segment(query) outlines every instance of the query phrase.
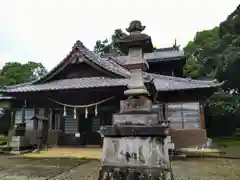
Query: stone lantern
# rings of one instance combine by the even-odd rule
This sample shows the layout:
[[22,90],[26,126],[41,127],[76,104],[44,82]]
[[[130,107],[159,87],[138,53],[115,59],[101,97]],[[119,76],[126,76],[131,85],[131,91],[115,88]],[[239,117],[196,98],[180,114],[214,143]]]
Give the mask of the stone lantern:
[[132,21],[127,29],[129,35],[119,42],[120,48],[123,53],[128,54],[126,62],[124,66],[129,69],[132,75],[129,80],[128,89],[123,93],[128,97],[120,102],[120,112],[113,115],[113,125],[102,127],[101,131],[104,136],[102,156],[101,167],[99,179],[162,179],[172,178],[169,174],[171,169],[169,159],[167,143],[167,138],[169,131],[167,122],[160,118],[158,113],[152,110],[152,102],[150,96],[151,96],[144,84],[143,75],[143,71],[148,70],[148,65],[143,55],[144,53],[153,52],[153,47],[150,36],[141,33],[145,28],[140,21]]

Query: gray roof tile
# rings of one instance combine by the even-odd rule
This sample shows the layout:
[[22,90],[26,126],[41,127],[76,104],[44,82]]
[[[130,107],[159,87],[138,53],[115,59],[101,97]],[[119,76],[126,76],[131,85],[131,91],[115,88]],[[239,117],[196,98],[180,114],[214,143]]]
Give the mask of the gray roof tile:
[[145,79],[148,79],[148,81],[152,81],[154,84],[157,91],[166,91],[185,90],[192,89],[211,88],[218,87],[222,85],[224,83],[218,83],[215,81],[209,81],[195,80],[188,78],[182,78],[170,76],[161,75],[148,73],[144,73]]
[[[144,58],[145,58],[147,62],[152,63],[150,62],[166,61],[179,59],[179,60],[184,58],[185,57],[184,52],[171,48],[161,48],[163,49],[159,49],[151,53],[144,53]],[[124,65],[128,59],[130,57],[126,56],[115,56],[107,55],[103,58],[107,59],[107,57],[111,57],[117,62],[120,64]]]
[[[66,79],[53,81],[46,83],[42,84],[19,86],[5,89],[0,92],[24,92],[45,91],[75,89],[106,87],[119,87],[126,86],[129,82],[129,78],[120,78],[114,79],[116,78],[96,77],[89,77],[91,78],[86,78]],[[166,91],[183,90],[203,88],[208,88],[217,87],[221,85],[221,83],[217,83],[213,81],[207,81],[195,80],[183,78],[169,76],[147,73],[143,72],[145,83],[153,83],[157,91]]]
[[47,83],[41,84],[31,85],[21,86],[13,88],[9,88],[4,90],[1,91],[3,92],[27,92],[44,91],[48,91],[73,89],[93,88],[98,87],[109,87],[126,86],[128,82],[129,79],[123,78],[114,79],[110,78],[100,77],[93,77],[89,78],[81,78],[71,79],[67,79],[52,81]]
[[146,53],[144,54],[144,58],[149,62],[157,61],[161,60],[165,60],[180,59],[184,57],[184,53],[180,51],[176,50],[170,50],[172,51],[167,50],[169,51],[155,51],[151,53]]

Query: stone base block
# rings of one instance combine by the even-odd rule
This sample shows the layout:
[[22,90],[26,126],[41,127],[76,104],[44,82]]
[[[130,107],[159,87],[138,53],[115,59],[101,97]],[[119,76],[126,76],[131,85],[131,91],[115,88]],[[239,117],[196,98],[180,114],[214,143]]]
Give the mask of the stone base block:
[[30,147],[30,144],[28,138],[24,136],[12,136],[12,139],[10,143],[10,147],[13,152],[18,151],[24,150],[25,148],[25,150]]
[[31,152],[31,150],[25,150],[15,151],[11,150],[9,153],[9,154],[16,155],[23,154]]
[[105,137],[104,139],[102,157],[102,166],[124,166],[129,167],[127,166],[136,167],[155,167],[157,168],[164,167],[168,168],[169,166],[168,146],[167,145],[165,139],[156,138],[148,137],[127,137],[117,138],[109,137]]
[[207,138],[206,130],[204,129],[197,129],[189,130],[185,129],[183,130],[171,130],[170,133],[171,138],[175,146],[175,149],[186,148],[195,148],[201,146],[206,142]]

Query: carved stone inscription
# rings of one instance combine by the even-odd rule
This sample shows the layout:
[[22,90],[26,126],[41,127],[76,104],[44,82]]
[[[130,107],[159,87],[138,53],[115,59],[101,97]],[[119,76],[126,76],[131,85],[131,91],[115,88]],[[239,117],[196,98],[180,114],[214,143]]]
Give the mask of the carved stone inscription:
[[107,165],[105,166],[111,165],[116,166],[139,167],[137,166],[146,167],[157,167],[168,168],[169,163],[168,152],[164,152],[169,150],[167,150],[164,146],[164,141],[161,141],[157,138],[152,138],[148,137],[144,138],[136,137],[114,138],[110,138],[106,137],[105,139],[104,137],[104,143],[102,161],[102,166]]
[[152,102],[144,97],[142,97],[138,99],[128,99],[120,102],[120,112],[125,112],[142,111],[149,111],[147,112],[151,111],[152,107]]
[[138,124],[146,125],[155,124],[159,124],[158,114],[157,113],[153,113],[149,114],[140,113],[138,114],[114,114],[113,117],[113,124],[133,124],[140,125]]

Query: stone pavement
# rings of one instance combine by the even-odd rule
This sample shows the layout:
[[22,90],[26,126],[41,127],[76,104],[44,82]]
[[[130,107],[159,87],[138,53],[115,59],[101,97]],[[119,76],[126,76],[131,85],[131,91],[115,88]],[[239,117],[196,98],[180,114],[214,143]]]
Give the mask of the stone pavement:
[[[96,180],[98,176],[98,172],[100,164],[98,160],[70,159],[33,159],[11,158],[7,156],[0,155],[0,180]],[[204,159],[199,158],[195,159],[189,159],[182,161],[172,161],[173,172],[175,176],[175,180],[236,180],[240,179],[240,160],[212,159]]]

